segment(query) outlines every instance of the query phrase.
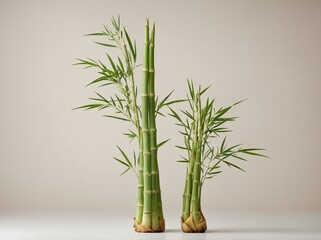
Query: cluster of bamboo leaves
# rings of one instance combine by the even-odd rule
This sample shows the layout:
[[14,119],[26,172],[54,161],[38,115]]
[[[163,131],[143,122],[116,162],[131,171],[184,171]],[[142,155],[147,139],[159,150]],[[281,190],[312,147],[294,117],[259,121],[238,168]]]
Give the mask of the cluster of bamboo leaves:
[[[229,122],[235,121],[237,117],[226,116],[232,108],[245,100],[240,101],[226,107],[215,108],[215,99],[211,99],[207,97],[204,105],[200,110],[200,117],[199,121],[202,123],[201,156],[201,187],[206,179],[210,179],[222,172],[222,164],[243,171],[245,170],[239,166],[237,161],[248,161],[245,157],[247,155],[251,155],[265,157],[265,155],[258,153],[264,149],[259,148],[243,148],[241,144],[227,146],[226,135],[218,146],[212,143],[214,139],[219,139],[222,135],[232,131],[225,125]],[[189,163],[192,155],[192,150],[193,142],[195,142],[193,129],[196,123],[195,114],[197,103],[197,94],[201,98],[210,87],[196,89],[192,80],[187,80],[188,85],[187,100],[190,109],[184,110],[175,110],[170,107],[169,108],[171,112],[169,115],[176,119],[176,124],[181,128],[180,133],[183,137],[184,141],[184,145],[177,145],[176,147],[187,152],[187,156],[180,156],[183,158],[177,162]]]
[[[85,36],[90,36],[99,37],[103,39],[102,41],[94,41],[95,44],[105,47],[108,51],[106,53],[106,58],[95,60],[91,58],[78,59],[74,65],[80,65],[86,68],[92,68],[97,70],[99,77],[91,81],[85,86],[95,86],[99,89],[108,87],[112,92],[109,96],[105,96],[97,91],[93,97],[89,98],[91,103],[75,108],[89,110],[95,109],[99,111],[106,110],[102,116],[130,123],[133,128],[124,133],[131,141],[135,139],[139,142],[141,131],[141,120],[142,116],[141,107],[137,99],[137,86],[135,82],[135,70],[141,65],[137,63],[137,56],[136,41],[132,40],[125,27],[121,25],[120,17],[116,18],[112,16],[112,27],[104,25],[103,31],[88,34]],[[125,171],[121,175],[131,170],[138,176],[138,165],[140,154],[134,151],[131,158],[121,147],[117,146],[120,152],[121,157],[114,157],[114,159],[126,167]],[[165,116],[161,111],[163,107],[173,104],[180,101],[169,101],[172,91],[164,99],[160,100],[156,97],[155,115]],[[112,58],[110,53],[115,50],[120,53],[118,57]],[[168,141],[169,139],[158,144],[157,146],[160,147]],[[109,87],[114,86],[114,89]]]

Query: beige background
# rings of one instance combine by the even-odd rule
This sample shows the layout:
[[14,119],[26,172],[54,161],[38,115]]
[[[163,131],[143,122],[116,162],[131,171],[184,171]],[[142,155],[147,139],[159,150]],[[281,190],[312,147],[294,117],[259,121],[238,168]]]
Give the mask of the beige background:
[[[93,39],[80,37],[84,34],[102,29],[104,23],[109,24],[111,15],[120,14],[131,35],[137,39],[140,54],[145,17],[149,16],[157,25],[156,65],[157,71],[157,90],[161,97],[174,88],[176,97],[184,96],[187,76],[204,85],[213,84],[209,94],[216,98],[219,105],[229,104],[244,98],[249,99],[232,112],[241,118],[230,126],[235,130],[228,138],[231,143],[243,142],[247,146],[265,147],[271,159],[254,159],[243,165],[248,170],[246,174],[229,169],[212,181],[206,183],[203,195],[203,211],[236,210],[243,211],[310,211],[321,210],[321,149],[320,145],[321,123],[321,1],[105,1],[6,1],[0,0],[0,105],[1,114],[0,127],[0,211],[115,211],[128,210],[134,212],[136,196],[136,178],[131,174],[119,177],[122,167],[111,159],[118,154],[115,144],[127,147],[127,140],[120,134],[129,127],[118,122],[100,117],[98,112],[70,111],[74,107],[87,103],[86,99],[93,95],[94,88],[84,88],[85,83],[96,76],[94,72],[71,66],[76,57],[104,58],[104,49],[91,43]],[[165,213],[180,212],[184,178],[184,166],[175,162],[180,152],[172,146],[181,141],[172,119],[158,118],[159,139],[172,137],[172,141],[159,152],[163,198]]]

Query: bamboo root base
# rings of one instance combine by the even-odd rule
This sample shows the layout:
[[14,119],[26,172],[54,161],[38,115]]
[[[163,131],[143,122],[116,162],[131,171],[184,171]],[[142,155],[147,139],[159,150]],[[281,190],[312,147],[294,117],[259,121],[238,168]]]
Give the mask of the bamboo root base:
[[152,229],[149,227],[141,225],[141,223],[139,223],[134,217],[134,228],[136,232],[145,233],[162,232],[166,231],[165,230],[165,220],[160,220],[160,223],[158,227],[154,229]]
[[203,233],[207,230],[207,226],[205,217],[204,217],[202,213],[202,217],[199,223],[195,223],[192,217],[192,215],[190,215],[188,219],[184,222],[182,218],[181,220],[181,228],[183,232],[188,233]]

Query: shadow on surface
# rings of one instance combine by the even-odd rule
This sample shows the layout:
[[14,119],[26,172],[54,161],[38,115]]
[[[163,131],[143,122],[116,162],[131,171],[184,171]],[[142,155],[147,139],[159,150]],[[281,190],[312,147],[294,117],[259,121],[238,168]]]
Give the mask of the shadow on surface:
[[167,229],[166,228],[165,233],[180,233],[181,232],[182,234],[182,230],[180,229]]

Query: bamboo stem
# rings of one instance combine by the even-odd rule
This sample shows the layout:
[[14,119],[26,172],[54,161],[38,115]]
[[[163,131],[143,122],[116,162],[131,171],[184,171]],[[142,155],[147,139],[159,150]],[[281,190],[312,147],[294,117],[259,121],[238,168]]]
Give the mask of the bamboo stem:
[[154,55],[154,51],[155,29],[155,25],[153,25],[150,38],[149,49],[149,107],[149,113],[150,129],[151,151],[151,163],[152,185],[152,229],[156,229],[159,225],[159,221],[158,200],[159,195],[158,193],[160,189],[157,183],[159,178],[158,166],[157,159],[157,132],[155,118],[155,84],[154,82],[155,78]]
[[139,167],[138,178],[138,191],[137,202],[136,215],[135,220],[139,223],[143,222],[142,221],[143,212],[144,198],[144,192],[143,194],[144,188],[144,179],[143,156],[143,140],[141,131],[140,130],[139,137],[140,135],[139,142],[139,151],[138,163]]
[[197,131],[196,136],[197,134],[196,143],[196,155],[193,172],[193,177],[192,198],[192,214],[194,222],[199,223],[202,217],[200,210],[199,193],[200,187],[201,165],[201,159],[202,137],[202,131],[201,112],[201,108],[200,89],[196,96],[196,108],[197,122],[196,120]]
[[152,184],[151,179],[151,159],[150,138],[149,113],[149,95],[148,91],[149,85],[149,21],[146,19],[145,35],[144,50],[143,71],[142,94],[141,96],[142,100],[142,126],[143,146],[144,180],[144,204],[143,211],[142,225],[150,228],[151,224],[152,206]]

